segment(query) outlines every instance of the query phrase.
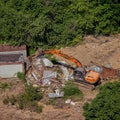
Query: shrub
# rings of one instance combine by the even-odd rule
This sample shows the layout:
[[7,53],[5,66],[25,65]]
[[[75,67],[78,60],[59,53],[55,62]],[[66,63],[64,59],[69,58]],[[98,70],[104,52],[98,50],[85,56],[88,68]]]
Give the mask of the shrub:
[[20,109],[26,109],[36,112],[40,113],[41,111],[42,113],[42,106],[39,106],[37,103],[37,101],[41,100],[43,95],[39,88],[34,88],[33,86],[29,85],[27,85],[25,89],[25,92],[21,94],[16,97],[13,95],[9,97],[6,97],[3,101],[4,105],[5,104],[11,103],[11,105],[15,105],[17,103]]
[[32,85],[27,85],[25,91],[26,98],[28,101],[32,101],[36,100],[37,101],[41,99],[42,99],[43,94],[42,94],[41,90],[37,87],[33,87]]
[[100,86],[100,91],[99,93],[94,100],[90,103],[85,103],[83,108],[84,110],[84,115],[86,118],[86,120],[119,120],[120,118],[120,113],[119,115],[120,107],[120,94],[119,96],[120,90],[120,82],[115,82],[113,83],[109,83],[101,87]]
[[17,101],[14,95],[10,96],[11,97],[7,96],[6,98],[4,98],[3,102],[4,104],[8,104],[11,103],[11,105],[15,105],[15,104]]
[[17,101],[14,95],[13,94],[10,98],[9,96],[9,102],[12,104],[10,105],[15,105],[15,104]]
[[25,97],[25,94],[20,94],[22,95],[18,96],[17,101],[20,109],[22,109],[26,108],[27,101]]
[[21,72],[18,72],[17,75],[18,78],[24,82],[26,82],[25,78],[25,74]]
[[64,93],[65,97],[66,98],[74,96],[82,97],[83,94],[82,91],[81,92],[77,85],[73,84],[71,81],[67,81],[69,82],[66,82],[65,86],[63,88]]
[[5,91],[5,90],[9,88],[9,84],[7,83],[1,83],[0,88]]
[[35,102],[41,100],[43,95],[41,91],[40,92],[39,88],[35,88],[31,85],[27,85],[25,91],[25,93],[24,93],[19,96],[18,97],[18,104],[20,109],[34,109],[35,106],[35,111],[40,111],[40,110],[39,106],[35,105],[34,107],[34,104],[38,104]]

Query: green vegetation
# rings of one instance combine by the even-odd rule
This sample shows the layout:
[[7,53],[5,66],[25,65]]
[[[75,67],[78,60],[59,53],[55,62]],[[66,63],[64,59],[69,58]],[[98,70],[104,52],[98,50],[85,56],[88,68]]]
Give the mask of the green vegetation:
[[0,86],[1,89],[5,91],[6,89],[10,88],[10,85],[7,83],[1,83]]
[[66,82],[65,86],[63,88],[64,93],[64,97],[65,99],[70,98],[76,100],[80,100],[81,99],[83,95],[82,91],[80,91],[80,90],[77,85],[76,85],[70,81]]
[[24,73],[20,72],[18,72],[17,75],[18,78],[24,82],[26,82],[25,75]]
[[30,109],[34,108],[33,111],[40,112],[40,108],[42,112],[42,107],[37,104],[37,101],[41,100],[43,95],[42,96],[42,92],[38,89],[40,88],[34,88],[34,87],[30,85],[31,86],[26,86],[25,93],[24,93],[19,96],[18,97],[18,101],[17,99],[20,110],[21,109],[27,109],[32,110]]
[[81,42],[83,36],[86,35],[90,34],[97,35],[101,34],[106,35],[112,34],[120,32],[120,2],[117,0],[97,0],[99,1],[93,0],[58,0],[0,0],[0,35],[0,43],[8,43],[14,45],[19,45],[26,44],[31,51],[32,52],[38,48],[40,47],[45,49],[47,48],[54,47],[58,48],[62,46],[73,45],[74,45]]
[[100,86],[100,91],[99,93],[94,100],[90,103],[85,103],[83,109],[84,107],[84,115],[86,118],[86,120],[119,120],[120,118],[120,113],[119,115],[120,107],[120,94],[119,96],[120,90],[120,82],[112,82],[114,83],[109,83],[101,87]]
[[42,99],[42,95],[43,97],[42,93],[39,88],[35,88],[30,85],[29,86],[27,85],[25,89],[25,92],[15,97],[14,95],[13,95],[9,97],[7,96],[3,101],[4,104],[8,104],[10,103],[12,105],[18,104],[19,108],[22,109],[27,109],[31,111],[38,112],[38,113],[42,112],[42,106],[39,106],[37,102]]

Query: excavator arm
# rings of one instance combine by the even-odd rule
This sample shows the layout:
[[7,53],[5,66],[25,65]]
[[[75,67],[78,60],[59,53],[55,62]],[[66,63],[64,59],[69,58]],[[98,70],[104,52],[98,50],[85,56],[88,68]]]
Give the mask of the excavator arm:
[[75,58],[71,56],[69,56],[65,54],[64,54],[59,50],[45,50],[41,52],[44,54],[54,54],[62,57],[68,60],[69,60],[77,65],[77,67],[82,67],[82,65],[80,61],[79,61]]

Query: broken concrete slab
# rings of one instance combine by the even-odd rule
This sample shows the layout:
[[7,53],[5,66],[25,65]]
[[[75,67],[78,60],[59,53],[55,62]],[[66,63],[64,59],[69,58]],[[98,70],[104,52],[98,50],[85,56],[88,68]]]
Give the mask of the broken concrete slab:
[[61,90],[57,89],[56,88],[55,93],[49,93],[48,96],[50,98],[57,98],[64,97],[64,92],[60,92],[60,91]]

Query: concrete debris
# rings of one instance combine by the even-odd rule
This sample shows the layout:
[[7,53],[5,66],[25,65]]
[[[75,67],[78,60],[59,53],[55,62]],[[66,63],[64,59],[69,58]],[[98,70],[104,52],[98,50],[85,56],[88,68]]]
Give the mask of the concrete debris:
[[75,102],[71,101],[70,104],[70,105],[75,106],[76,105]]
[[[70,76],[69,72],[67,68],[63,66],[60,66],[60,67],[62,71],[64,76],[62,77],[67,81],[68,81],[70,77]],[[59,62],[64,63],[65,63],[67,62],[61,61]]]
[[72,99],[68,99],[64,102],[67,104],[70,104],[71,100]]
[[43,84],[46,85],[50,85],[51,83],[51,79],[57,78],[57,72],[47,71],[49,70],[44,70],[43,75],[43,79],[42,77],[43,81]]
[[49,60],[45,58],[43,58],[43,62],[46,67],[53,67],[53,63]]
[[50,98],[57,98],[64,97],[64,92],[60,92],[60,91],[61,90],[57,89],[56,88],[55,93],[49,93],[48,96]]
[[67,104],[69,104],[73,106],[77,104],[70,99],[68,99],[64,102]]

